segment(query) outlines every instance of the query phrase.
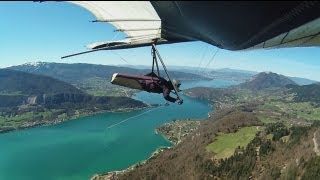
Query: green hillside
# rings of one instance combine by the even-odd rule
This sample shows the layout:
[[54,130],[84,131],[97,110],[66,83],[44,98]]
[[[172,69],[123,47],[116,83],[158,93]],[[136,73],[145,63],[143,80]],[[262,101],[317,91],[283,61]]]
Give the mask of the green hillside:
[[253,90],[260,90],[268,88],[280,88],[284,87],[289,84],[297,85],[296,84],[296,83],[287,77],[285,76],[270,72],[263,72],[254,76],[251,80],[246,82],[239,85],[239,87],[248,89]]
[[[120,73],[136,75],[144,75],[150,73],[151,69],[136,69],[125,67],[112,66],[104,65],[88,64],[80,63],[73,64],[55,63],[49,63],[42,62],[34,64],[24,64],[22,65],[9,67],[9,69],[17,70],[30,73],[48,76],[61,80],[73,85],[82,90],[92,95],[103,96],[123,96],[132,95],[136,90],[129,89],[121,86],[113,85],[110,83],[112,75],[115,73]],[[175,71],[170,71],[170,75],[175,78],[182,80],[200,80],[209,79],[202,76],[190,73],[181,72]],[[160,74],[165,77],[165,72],[161,70]]]
[[0,69],[0,132],[44,124],[56,123],[73,117],[77,117],[103,111],[108,111],[129,109],[146,107],[145,103],[126,97],[98,96],[90,95],[63,81],[46,76],[33,74],[7,69]]

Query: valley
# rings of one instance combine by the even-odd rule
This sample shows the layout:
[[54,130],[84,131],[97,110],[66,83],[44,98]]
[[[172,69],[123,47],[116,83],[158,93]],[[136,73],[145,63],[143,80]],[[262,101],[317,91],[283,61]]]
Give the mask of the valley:
[[[1,103],[0,123],[1,131],[5,132],[37,126],[55,125],[70,119],[82,119],[85,115],[89,118],[93,115],[98,113],[102,116],[107,112],[116,112],[129,113],[146,109],[175,114],[177,108],[183,108],[184,115],[165,121],[158,117],[158,123],[152,125],[152,134],[156,133],[159,137],[163,136],[175,146],[171,148],[161,147],[146,160],[136,163],[128,169],[110,168],[108,172],[100,170],[100,175],[93,175],[98,171],[90,170],[92,179],[138,179],[143,178],[206,179],[232,179],[238,177],[246,179],[282,178],[297,177],[304,179],[309,177],[317,178],[316,169],[305,168],[318,163],[318,132],[320,123],[320,103],[318,93],[320,89],[319,84],[301,85],[284,76],[273,73],[261,73],[249,76],[244,75],[239,85],[233,82],[225,86],[195,87],[190,80],[205,81],[206,78],[199,77],[185,78],[184,82],[189,89],[185,89],[183,94],[197,101],[208,102],[213,109],[206,118],[198,119],[191,118],[190,114],[193,108],[192,104],[187,103],[182,106],[168,106],[158,110],[162,97],[157,97],[155,102],[152,94],[135,91],[126,91],[118,87],[108,88],[101,76],[92,76],[78,80],[69,77],[64,80],[57,80],[47,76],[10,70],[2,70],[0,93]],[[74,86],[66,83],[74,80]],[[101,162],[98,167],[102,168],[105,163]],[[275,157],[281,157],[274,161]],[[140,98],[135,96],[141,94]],[[109,96],[105,96],[107,91]]]
[[[177,143],[177,137],[180,137],[181,129],[188,126],[175,121],[160,127],[161,133],[177,145],[173,148],[165,150],[143,164],[125,172],[112,174],[115,179],[155,178],[166,179],[235,179],[239,177],[246,179],[286,179],[290,178],[313,179],[319,178],[319,166],[315,166],[320,160],[316,152],[317,144],[314,138],[319,130],[320,121],[318,93],[309,93],[319,91],[320,86],[314,84],[301,86],[295,85],[289,80],[276,74],[270,74],[261,73],[248,82],[227,88],[204,88],[198,87],[189,89],[184,93],[191,97],[209,101],[214,107],[215,111],[210,113],[210,117],[200,122],[200,126],[195,126],[189,134],[185,136],[181,142]],[[307,93],[309,99],[305,99]],[[94,179],[100,179],[96,175]],[[185,128],[182,132],[186,132]]]
[[[20,129],[43,125],[50,125],[73,119],[98,113],[116,111],[128,111],[154,106],[145,104],[131,98],[134,94],[140,92],[137,90],[111,84],[110,79],[113,73],[145,74],[149,71],[146,69],[135,69],[122,67],[88,64],[73,64],[51,63],[37,62],[39,63],[29,63],[0,70],[0,98],[1,102],[0,107],[0,133]],[[184,81],[197,80],[208,80],[208,78],[198,75],[180,72],[172,72],[172,75]],[[165,72],[161,71],[162,75]]]
[[[22,65],[9,67],[9,69],[32,73],[35,74],[49,76],[54,78],[68,83],[73,85],[83,91],[89,94],[96,96],[116,96],[131,97],[135,93],[139,91],[131,89],[125,87],[113,85],[110,83],[112,75],[115,73],[121,73],[135,75],[143,75],[149,73],[151,67],[146,67],[143,69],[138,69],[130,67],[111,66],[105,65],[88,64],[80,63],[73,64],[57,63],[38,62],[36,63],[27,63]],[[210,78],[195,74],[183,72],[176,71],[172,71],[171,75],[183,81],[188,80],[209,80]],[[160,74],[164,75],[165,73],[161,69]]]
[[136,100],[127,97],[97,96],[90,95],[65,82],[45,76],[32,74],[19,71],[4,69],[0,69],[0,132],[6,132],[18,129],[22,129],[42,125],[52,125],[66,120],[78,118],[83,116],[87,116],[96,113],[110,111],[125,111],[150,107],[150,106]]

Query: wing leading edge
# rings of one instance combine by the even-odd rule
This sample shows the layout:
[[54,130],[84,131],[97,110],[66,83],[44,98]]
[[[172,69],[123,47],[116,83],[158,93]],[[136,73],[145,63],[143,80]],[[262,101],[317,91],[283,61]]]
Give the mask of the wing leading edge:
[[232,50],[246,50],[268,48],[297,47],[320,46],[320,3],[317,1],[302,1],[284,2],[280,1],[266,2],[254,2],[242,1],[238,2],[224,1],[133,1],[69,1],[72,3],[80,6],[88,10],[95,15],[97,22],[104,22],[113,24],[117,30],[126,34],[127,38],[119,41],[101,42],[94,43],[87,46],[91,50],[123,49],[146,46],[150,46],[156,39],[159,44],[163,44],[193,41],[202,41],[223,49]]

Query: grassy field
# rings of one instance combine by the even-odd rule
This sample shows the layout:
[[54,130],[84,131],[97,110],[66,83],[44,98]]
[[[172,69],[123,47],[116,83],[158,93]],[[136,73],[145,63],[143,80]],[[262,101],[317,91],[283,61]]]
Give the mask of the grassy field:
[[272,123],[277,122],[276,120],[268,117],[264,117],[264,116],[259,115],[257,116],[260,121],[266,124],[268,124]]
[[76,82],[74,85],[87,93],[94,96],[131,96],[137,90],[134,90],[127,88],[111,84],[109,79],[106,78],[106,79],[98,77],[94,77],[86,79],[85,79],[79,82]]
[[19,95],[23,95],[21,91],[14,91],[10,92],[4,91],[0,91],[0,95],[13,96]]
[[129,89],[129,90],[125,88],[113,87],[112,88],[108,88],[104,90],[91,89],[87,90],[86,89],[86,94],[87,93],[94,96],[121,96],[128,97],[132,96],[134,92],[139,92],[134,90]]
[[39,112],[27,112],[19,115],[13,116],[0,116],[0,128],[3,127],[13,127],[15,128],[20,126],[28,122],[28,121],[32,121],[35,119],[50,119],[54,112],[56,112],[59,110],[53,110],[51,111],[47,110],[49,111]]
[[279,102],[272,102],[266,106],[275,108],[272,110],[279,112],[284,112],[289,115],[297,118],[301,118],[307,120],[320,120],[320,108],[312,106],[309,102],[297,103],[287,103],[281,102],[277,101]]
[[276,106],[278,105],[276,104],[272,102],[273,103],[268,104],[270,103],[266,104],[264,104],[261,108],[264,110],[274,111],[277,112],[281,111],[280,107]]
[[4,126],[6,122],[6,119],[4,117],[0,116],[0,127]]
[[234,154],[235,150],[238,146],[243,147],[245,147],[255,136],[259,129],[256,125],[251,127],[246,127],[242,128],[238,131],[236,133],[232,133],[219,135],[215,141],[206,147],[207,151],[213,152],[216,154],[215,157],[217,159],[225,158],[229,157]]
[[17,121],[15,122],[22,121],[31,120],[35,118],[45,118],[43,119],[50,118],[52,116],[53,110],[52,112],[50,111],[47,111],[43,112],[27,112],[19,115],[13,116],[7,117],[9,116],[4,117],[6,116],[0,116],[0,122],[1,120],[6,121]]

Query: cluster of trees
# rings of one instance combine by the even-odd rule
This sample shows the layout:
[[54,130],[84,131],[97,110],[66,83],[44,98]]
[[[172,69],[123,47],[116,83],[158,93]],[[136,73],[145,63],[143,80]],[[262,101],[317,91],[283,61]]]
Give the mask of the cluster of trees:
[[0,95],[0,108],[11,107],[16,106],[22,103],[27,97],[28,96],[20,95]]
[[294,145],[295,145],[300,142],[301,137],[305,137],[307,136],[309,131],[312,128],[310,127],[298,126],[294,126],[290,128],[291,133],[290,136],[289,147],[293,146]]
[[[259,147],[259,155],[261,158],[264,157],[268,159],[268,155],[269,155],[276,150],[277,142],[274,143],[271,141],[277,141],[284,136],[290,135],[290,139],[288,143],[284,145],[290,148],[294,145],[296,145],[300,142],[302,137],[307,136],[310,129],[314,127],[320,127],[320,122],[316,122],[310,127],[295,126],[288,129],[283,123],[277,122],[279,123],[268,124],[265,130],[265,135],[273,133],[273,138],[272,140],[264,138],[264,137],[258,134],[247,146],[246,148],[237,148],[234,155],[228,158],[214,161],[200,157],[196,160],[202,162],[200,167],[199,165],[199,171],[203,170],[203,178],[216,177],[224,179],[249,179],[249,178],[255,170],[254,170],[257,166],[257,147]],[[299,167],[304,169],[302,179],[320,179],[320,157],[312,157],[312,159],[308,161],[301,163],[304,167]],[[274,165],[268,172],[268,177],[274,179],[278,179],[281,175],[281,168]],[[297,166],[293,166],[288,168],[287,177],[291,177],[296,178],[298,173],[294,173],[298,167]]]
[[260,156],[265,156],[271,153],[275,149],[272,145],[270,140],[264,139],[258,136],[256,136],[247,146],[246,148],[241,148],[239,147],[234,155],[230,157],[225,159],[221,159],[216,162],[208,159],[203,162],[200,168],[204,170],[206,174],[217,176],[224,179],[249,179],[250,176],[256,164],[257,156],[257,147],[260,147]]
[[273,134],[272,140],[277,141],[284,136],[290,135],[288,134],[290,133],[288,128],[281,122],[277,122],[277,123],[268,124],[266,128],[266,134]]
[[307,162],[306,163],[305,171],[301,179],[304,180],[320,179],[320,157],[318,156],[314,157],[313,157]]
[[[268,158],[268,154],[269,155],[276,150],[277,144],[271,141],[278,141],[281,137],[285,136],[290,135],[290,141],[286,144],[282,144],[289,148],[300,143],[302,137],[307,136],[310,129],[314,127],[320,127],[320,122],[313,123],[311,127],[295,126],[288,129],[282,122],[278,122],[267,125],[265,131],[265,135],[269,134],[273,134],[273,138],[272,140],[264,138],[264,135],[262,136],[258,134],[247,146],[246,148],[237,148],[234,155],[228,158],[214,161],[200,157],[198,157],[197,161],[202,161],[199,171],[203,170],[203,178],[207,178],[215,176],[224,179],[249,179],[257,164],[257,147],[259,147],[259,155],[262,159],[262,157]],[[314,157],[305,163],[303,167],[300,167],[305,169],[302,179],[320,179],[320,157]],[[269,176],[274,179],[278,179],[281,175],[281,168],[276,166],[271,168],[268,172]],[[298,176],[296,175],[294,168],[299,168],[295,166],[288,170],[287,176],[294,177]]]
[[273,134],[272,140],[275,141],[277,141],[283,137],[286,136],[290,135],[288,146],[290,147],[300,142],[301,137],[305,137],[308,135],[308,131],[313,127],[318,127],[320,124],[320,123],[315,121],[311,127],[309,126],[294,126],[290,128],[287,128],[282,122],[278,122],[270,124],[267,125],[265,130],[266,132],[266,134]]

